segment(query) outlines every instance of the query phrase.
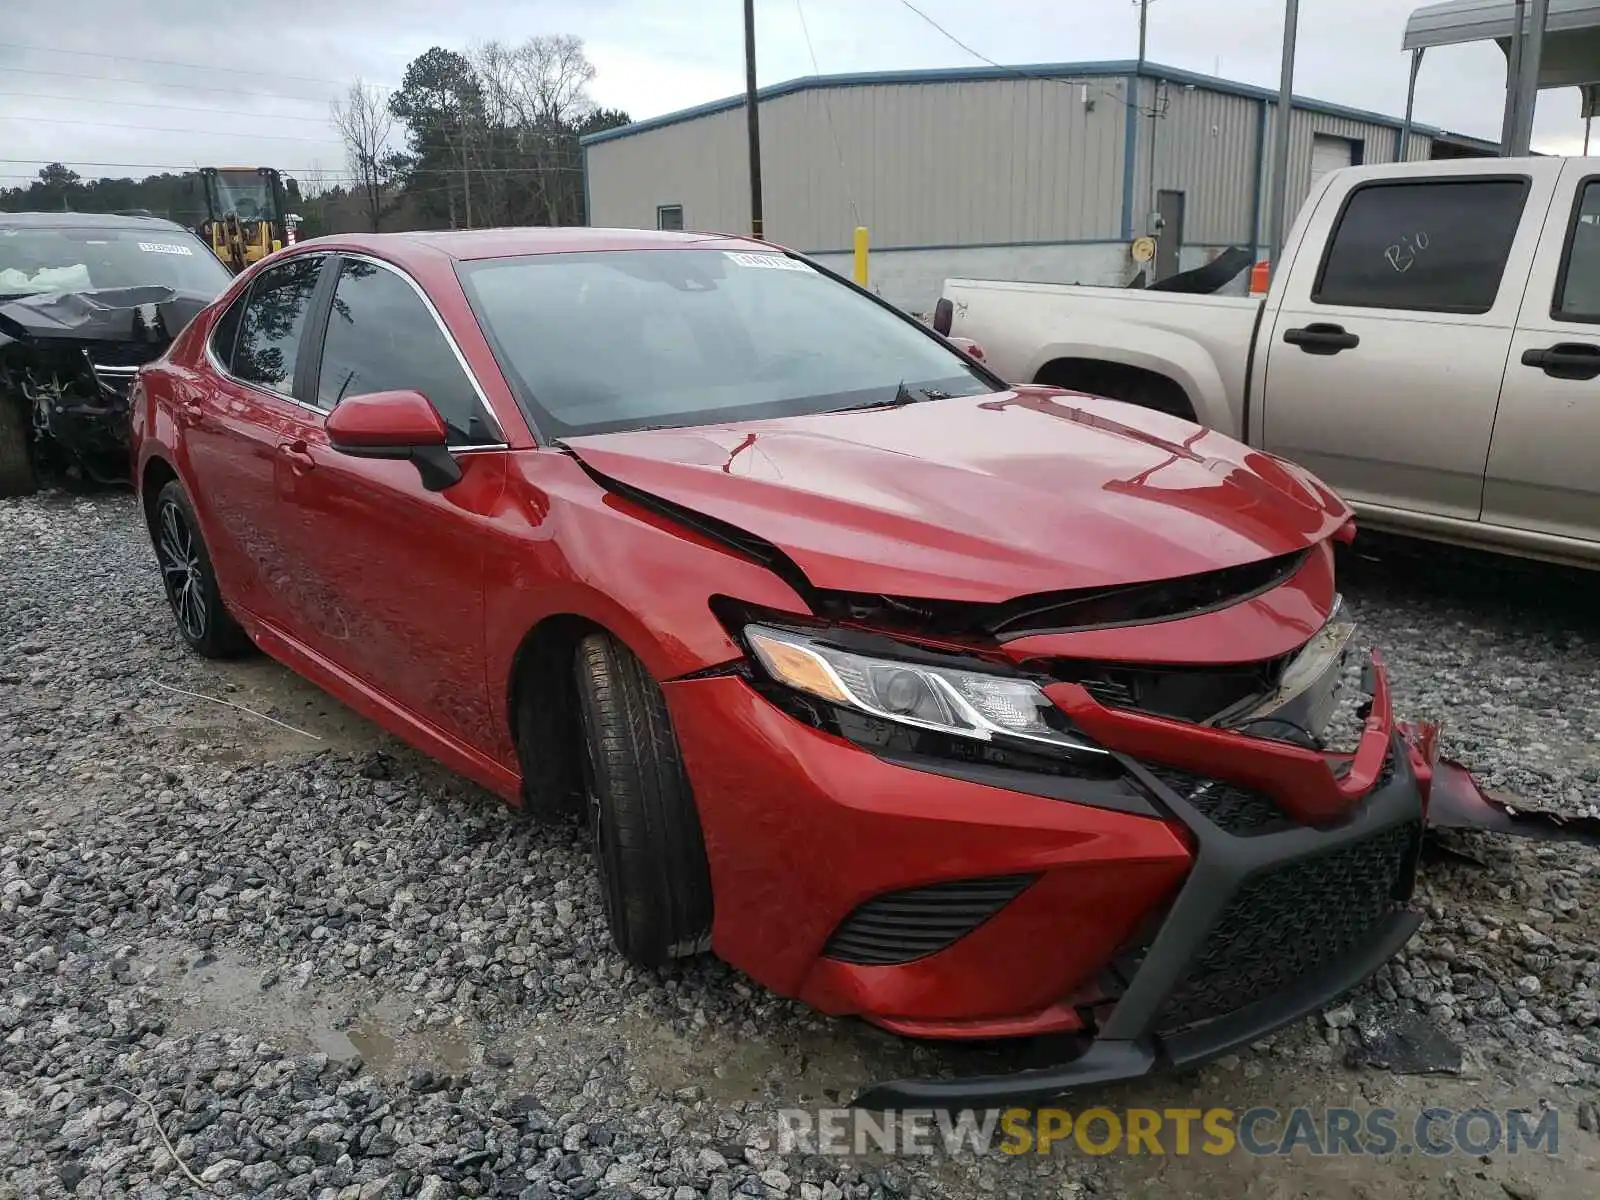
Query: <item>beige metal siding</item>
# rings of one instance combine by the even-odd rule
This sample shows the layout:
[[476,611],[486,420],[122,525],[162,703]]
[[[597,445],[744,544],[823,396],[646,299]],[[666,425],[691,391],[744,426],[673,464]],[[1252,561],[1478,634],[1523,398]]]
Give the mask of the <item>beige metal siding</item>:
[[[768,238],[803,250],[824,251],[848,248],[856,224],[867,225],[875,248],[1119,239],[1121,232],[1125,80],[1112,78],[1067,82],[1027,79],[809,89],[761,102],[764,214]],[[687,227],[748,232],[749,212],[744,109],[733,109],[587,147],[592,225],[654,227],[657,205],[682,203]]]
[[[1159,189],[1184,192],[1184,244],[1216,246],[1249,242],[1260,104],[1252,99],[1209,90],[1146,80],[1140,104],[1133,212],[1134,232],[1145,232]],[[1154,187],[1151,183],[1152,157],[1154,162]]]
[[[1124,76],[1073,81],[1018,78],[808,88],[761,102],[766,229],[771,239],[810,252],[844,251],[857,224],[868,226],[874,249],[1122,241],[1124,153],[1129,112],[1138,125],[1130,213],[1135,233],[1143,231],[1160,188],[1185,193],[1184,244],[1195,248],[1249,243],[1260,188],[1258,245],[1265,247],[1271,229],[1271,171],[1276,103],[1207,88],[1145,79],[1130,108]],[[687,228],[749,232],[745,112],[734,108],[589,146],[587,152],[593,224],[654,227],[658,205],[682,204]],[[1322,133],[1358,141],[1366,164],[1394,161],[1396,127],[1296,109],[1288,190],[1290,222],[1309,191],[1312,135]],[[1428,157],[1429,137],[1412,135],[1412,159]]]
[[[1359,162],[1366,164],[1394,162],[1399,133],[1395,127],[1296,109],[1291,126],[1290,167],[1287,187],[1289,203],[1285,223],[1285,234],[1310,191],[1312,147],[1314,134],[1327,134],[1361,143]],[[1271,193],[1272,171],[1276,135],[1277,107],[1275,102],[1270,104],[1265,155],[1264,185],[1260,235],[1261,244],[1265,246],[1270,238],[1272,211]],[[1429,142],[1425,137],[1412,135],[1413,159],[1427,158]]]
[[732,110],[590,146],[586,151],[591,226],[655,229],[657,206],[682,204],[686,229],[749,232],[749,182],[744,154],[745,116],[743,110]]

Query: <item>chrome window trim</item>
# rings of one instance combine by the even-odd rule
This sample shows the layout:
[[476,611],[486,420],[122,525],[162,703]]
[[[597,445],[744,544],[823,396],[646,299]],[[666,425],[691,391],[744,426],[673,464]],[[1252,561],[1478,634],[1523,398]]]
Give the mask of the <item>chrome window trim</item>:
[[[449,453],[503,450],[510,448],[500,424],[477,377],[431,299],[411,276],[393,264],[365,253],[329,250],[299,254],[282,264],[303,259],[325,259],[334,256],[344,259],[358,259],[389,271],[404,281],[420,299],[447,343],[470,386],[490,427],[499,438],[497,442],[446,446]],[[204,351],[207,362],[223,378],[272,399],[286,402],[304,410],[326,416],[333,410],[237,377],[218,360],[213,349],[214,326],[205,339]],[[236,302],[249,305],[249,288]]]
[[[206,360],[217,373],[232,383],[276,400],[283,401],[304,409],[326,415],[330,410],[307,404],[292,395],[278,392],[252,381],[245,380],[233,374],[215,355],[213,345],[216,328],[214,323],[204,339],[204,352]],[[267,274],[278,267],[302,260],[325,260],[331,255],[331,251],[314,251],[296,255],[258,273],[234,302],[248,307],[252,291],[260,275]]]
[[[432,300],[418,282],[406,272],[394,264],[366,253],[333,251],[342,258],[363,261],[386,270],[403,280],[423,303],[445,340],[473,391],[489,427],[498,438],[500,445],[474,444],[467,448],[479,449],[506,448],[504,431],[478,378]],[[334,294],[336,298],[338,280],[336,280]]]

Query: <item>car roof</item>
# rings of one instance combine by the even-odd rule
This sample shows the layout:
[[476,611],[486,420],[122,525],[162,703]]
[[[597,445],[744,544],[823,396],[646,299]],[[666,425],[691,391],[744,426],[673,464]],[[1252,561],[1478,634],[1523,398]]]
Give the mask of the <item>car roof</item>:
[[95,228],[163,229],[184,228],[176,222],[162,218],[112,214],[65,212],[0,212],[0,228],[82,229]]
[[580,227],[508,227],[486,229],[331,235],[299,243],[301,247],[323,244],[349,249],[365,249],[378,256],[403,260],[409,251],[438,252],[459,261],[562,252],[636,250],[697,246],[719,246],[725,248],[778,249],[770,244],[730,234]]

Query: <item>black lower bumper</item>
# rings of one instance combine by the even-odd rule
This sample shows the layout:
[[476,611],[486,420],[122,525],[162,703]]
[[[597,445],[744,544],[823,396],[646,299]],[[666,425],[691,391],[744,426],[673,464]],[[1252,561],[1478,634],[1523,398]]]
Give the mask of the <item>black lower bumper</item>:
[[[868,1087],[852,1104],[868,1110],[985,1108],[1006,1104],[1039,1104],[1070,1090],[1135,1078],[1157,1070],[1189,1066],[1246,1045],[1314,1013],[1360,985],[1407,943],[1421,923],[1405,906],[1413,889],[1422,822],[1421,796],[1403,743],[1394,739],[1388,776],[1340,827],[1329,829],[1298,828],[1259,836],[1237,836],[1222,829],[1136,763],[1129,764],[1164,805],[1194,832],[1198,844],[1194,866],[1086,1053],[1068,1063],[1001,1074],[888,1082]],[[1374,846],[1383,848],[1393,868],[1381,896],[1359,876],[1358,895],[1374,905],[1363,917],[1360,936],[1351,935],[1314,964],[1287,977],[1261,976],[1257,987],[1198,988],[1202,998],[1229,997],[1225,1008],[1196,1013],[1196,974],[1216,969],[1218,945],[1245,968],[1244,983],[1257,981],[1262,956],[1295,963],[1302,950],[1294,931],[1306,924],[1252,927],[1239,903],[1284,872],[1305,869],[1322,881]],[[1348,913],[1342,908],[1326,915],[1331,923]]]
[[1076,1089],[1134,1079],[1159,1070],[1191,1066],[1239,1048],[1318,1011],[1361,984],[1410,940],[1422,921],[1418,915],[1404,911],[1395,913],[1362,952],[1315,976],[1304,979],[1292,993],[1270,997],[1191,1032],[1175,1036],[1116,1041],[1099,1039],[1080,1057],[1065,1065],[1004,1074],[948,1079],[905,1079],[874,1085],[854,1099],[852,1106],[875,1111],[932,1109],[937,1110],[987,1109],[1006,1104],[1039,1104]]

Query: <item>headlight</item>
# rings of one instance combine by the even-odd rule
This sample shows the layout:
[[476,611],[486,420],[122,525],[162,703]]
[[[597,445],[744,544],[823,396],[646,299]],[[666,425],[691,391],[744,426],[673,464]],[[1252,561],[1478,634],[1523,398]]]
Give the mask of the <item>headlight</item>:
[[829,646],[798,632],[748,624],[744,635],[761,665],[773,679],[799,691],[892,722],[987,742],[1000,735],[1068,750],[1101,754],[1109,753],[1080,736],[1048,725],[1043,714],[1055,708],[1036,685],[1025,679],[858,654]]

